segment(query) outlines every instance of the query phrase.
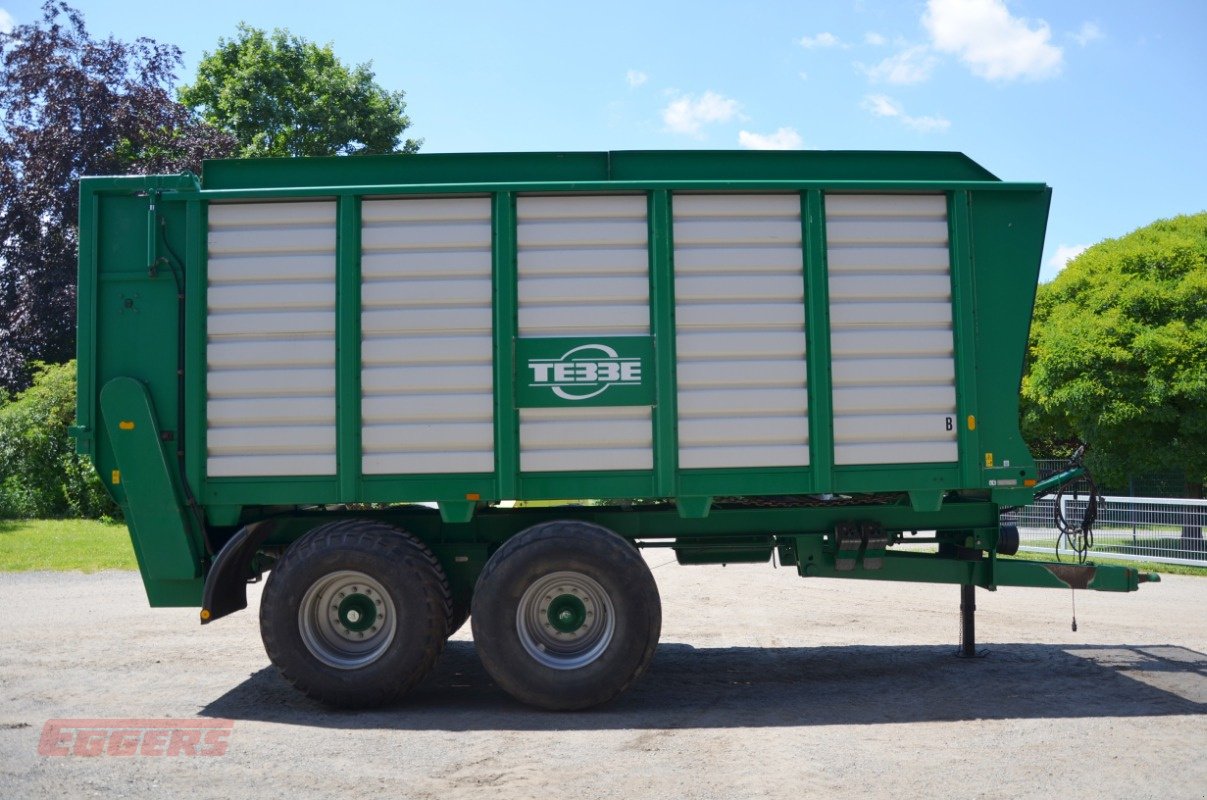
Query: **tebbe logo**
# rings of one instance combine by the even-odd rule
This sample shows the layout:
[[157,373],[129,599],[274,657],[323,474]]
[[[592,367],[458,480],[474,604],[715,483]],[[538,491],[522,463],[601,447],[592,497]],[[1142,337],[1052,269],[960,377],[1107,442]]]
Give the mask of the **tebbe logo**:
[[559,358],[553,359],[531,358],[527,363],[532,376],[530,386],[550,388],[558,397],[571,401],[586,400],[600,395],[612,386],[639,386],[642,379],[641,358],[621,357],[615,349],[604,344],[592,343],[574,347]]
[[37,752],[43,756],[167,756],[212,757],[225,755],[234,721],[226,719],[56,719],[45,722]]

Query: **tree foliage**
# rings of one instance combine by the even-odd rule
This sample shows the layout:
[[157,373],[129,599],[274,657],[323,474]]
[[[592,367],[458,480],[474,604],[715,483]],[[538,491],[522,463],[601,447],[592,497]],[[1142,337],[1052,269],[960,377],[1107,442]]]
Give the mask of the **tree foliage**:
[[0,518],[120,516],[120,511],[106,493],[89,461],[76,453],[67,429],[74,422],[76,395],[75,361],[60,365],[37,365],[32,386],[7,403],[0,397]]
[[178,48],[142,38],[130,44],[112,38],[92,39],[79,12],[60,1],[44,3],[42,20],[0,34],[0,385],[14,391],[28,384],[30,361],[63,361],[73,356],[78,204],[77,180],[80,176],[137,172],[171,172],[198,167],[202,158],[230,153],[234,142],[225,134],[194,119],[190,111],[173,100],[169,91],[181,58]]
[[1207,471],[1207,213],[1159,221],[1122,237],[1101,242],[1072,261],[1053,282],[1039,287],[1030,342],[1030,367],[1023,383],[1024,429],[1030,440],[1080,438],[1090,444],[1091,464],[1107,482],[1123,482],[1128,474],[1176,467],[1184,472],[1190,490],[1200,494]]
[[344,155],[358,153],[416,152],[421,142],[400,137],[410,124],[402,91],[389,92],[374,82],[369,63],[349,68],[336,58],[330,45],[319,46],[279,28],[271,33],[241,24],[234,39],[220,39],[216,51],[204,54],[195,83],[181,89],[179,99],[210,123],[236,136],[243,157]]

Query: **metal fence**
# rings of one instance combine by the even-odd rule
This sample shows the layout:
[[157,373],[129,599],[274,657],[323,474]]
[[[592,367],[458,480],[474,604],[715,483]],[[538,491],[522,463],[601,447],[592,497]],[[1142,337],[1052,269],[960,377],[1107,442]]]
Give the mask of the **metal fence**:
[[[1203,532],[1207,525],[1207,500],[1107,496],[1101,498],[1096,521],[1092,528],[1093,544],[1090,557],[1170,563],[1207,567],[1207,542]],[[1003,522],[1018,525],[1020,533],[1020,550],[1052,553],[1056,548],[1059,534],[1056,522],[1057,498],[1047,497],[1033,504],[1003,515]],[[1066,521],[1079,524],[1085,513],[1089,496],[1083,492],[1075,494],[1070,491],[1060,497],[1060,508]],[[1075,556],[1062,540],[1060,556]]]
[[[1185,472],[1177,469],[1135,474],[1118,483],[1108,485],[1099,479],[1098,484],[1101,492],[1114,496],[1126,496],[1136,498],[1181,498],[1185,496],[1186,484]],[[1065,470],[1069,467],[1070,461],[1066,458],[1036,458],[1037,471],[1041,479]],[[1085,481],[1079,481],[1077,485],[1083,492],[1086,488]]]

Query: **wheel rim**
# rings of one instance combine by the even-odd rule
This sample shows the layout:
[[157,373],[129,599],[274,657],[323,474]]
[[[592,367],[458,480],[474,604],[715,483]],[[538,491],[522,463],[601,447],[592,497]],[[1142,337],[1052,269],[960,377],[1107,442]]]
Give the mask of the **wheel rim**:
[[363,573],[355,571],[340,571],[324,576],[312,584],[305,594],[299,608],[298,624],[303,643],[314,657],[328,666],[340,669],[354,669],[370,664],[382,656],[397,634],[398,622],[393,601],[380,582]]
[[592,663],[600,657],[610,644],[615,630],[615,614],[610,596],[596,580],[582,573],[565,571],[548,574],[530,585],[521,598],[516,615],[517,630],[521,644],[529,655],[542,665],[559,670],[577,669]]

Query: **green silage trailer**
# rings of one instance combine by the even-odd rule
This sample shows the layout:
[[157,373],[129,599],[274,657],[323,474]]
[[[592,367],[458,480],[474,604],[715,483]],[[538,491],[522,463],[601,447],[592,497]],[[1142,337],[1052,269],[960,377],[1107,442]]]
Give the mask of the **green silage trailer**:
[[204,624],[247,606],[246,584],[268,574],[259,612],[266,651],[287,679],[308,695],[332,705],[363,706],[395,701],[431,670],[448,636],[470,618],[476,648],[491,677],[519,700],[545,708],[572,709],[603,703],[634,683],[651,660],[662,624],[658,591],[639,548],[668,547],[683,565],[778,561],[807,576],[949,583],[962,586],[966,652],[972,648],[973,589],[1003,585],[1129,591],[1153,577],[1129,568],[1010,560],[1019,536],[999,515],[1045,489],[1018,428],[1018,392],[1051,194],[1044,184],[1003,182],[962,154],[871,152],[617,152],[423,155],[207,161],[202,175],[95,177],[81,180],[77,440],[125,514],[151,606],[198,606]]

